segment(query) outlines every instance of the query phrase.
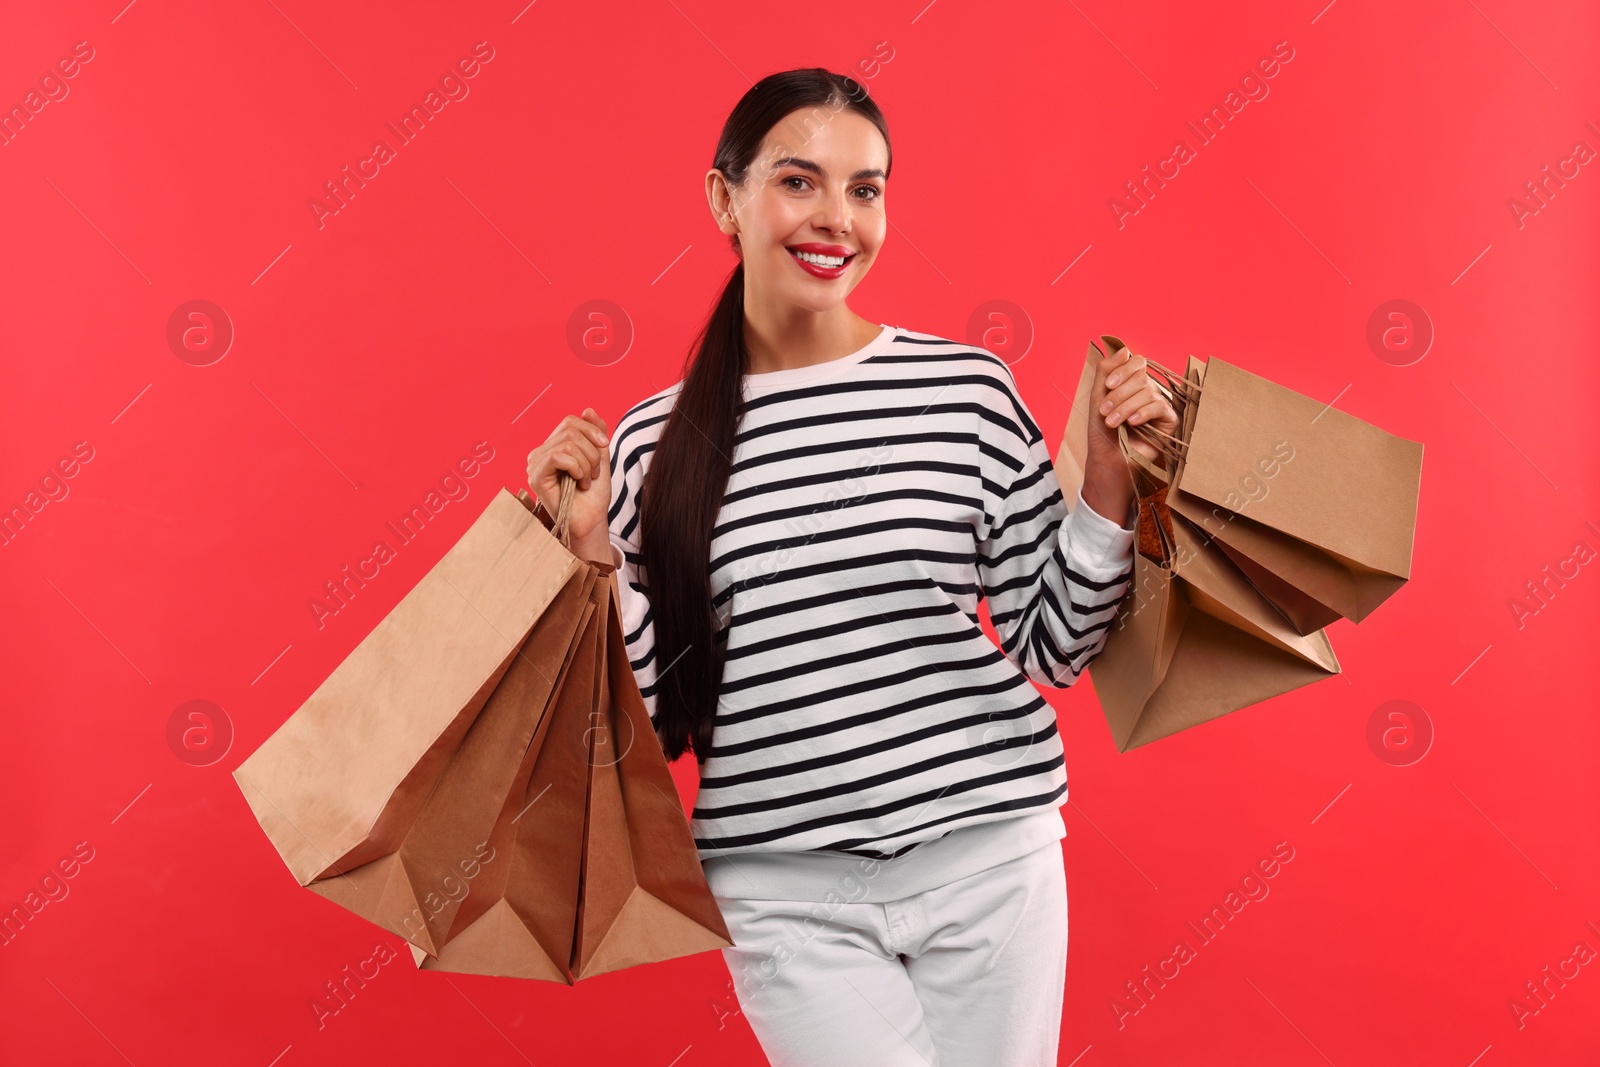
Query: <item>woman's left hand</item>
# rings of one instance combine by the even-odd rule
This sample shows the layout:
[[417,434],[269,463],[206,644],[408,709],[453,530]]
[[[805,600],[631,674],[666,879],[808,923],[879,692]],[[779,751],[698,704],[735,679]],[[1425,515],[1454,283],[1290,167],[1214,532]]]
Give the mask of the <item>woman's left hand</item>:
[[1131,514],[1133,496],[1132,461],[1124,456],[1119,446],[1117,429],[1125,420],[1129,426],[1129,446],[1159,466],[1162,462],[1157,447],[1130,428],[1147,424],[1174,436],[1179,431],[1177,413],[1148,377],[1145,360],[1124,347],[1102,358],[1095,373],[1090,395],[1091,421],[1082,494],[1085,503],[1100,515],[1124,525],[1122,516]]
[[1097,462],[1125,483],[1128,477],[1121,469],[1129,462],[1122,456],[1118,443],[1117,426],[1124,421],[1129,425],[1129,445],[1145,457],[1160,464],[1158,447],[1132,431],[1133,426],[1148,425],[1175,437],[1179,428],[1178,416],[1170,402],[1157,390],[1146,369],[1146,360],[1124,347],[1102,358],[1097,368],[1090,395],[1091,411],[1096,432],[1090,434],[1088,460],[1092,470]]

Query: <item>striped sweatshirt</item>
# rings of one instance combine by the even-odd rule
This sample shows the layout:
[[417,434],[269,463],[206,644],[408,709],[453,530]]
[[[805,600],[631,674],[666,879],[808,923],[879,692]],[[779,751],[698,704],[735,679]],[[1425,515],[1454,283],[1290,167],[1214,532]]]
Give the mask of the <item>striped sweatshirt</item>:
[[[745,408],[711,545],[711,606],[726,650],[711,750],[703,766],[690,826],[701,860],[744,852],[829,852],[892,857],[960,828],[1056,809],[1066,800],[1066,773],[1055,713],[1034,686],[1071,687],[1102,647],[1132,572],[1134,532],[1084,505],[1080,492],[1069,512],[1054,471],[1051,453],[1006,364],[987,350],[887,325],[865,348],[829,362],[744,377]],[[674,667],[658,657],[640,550],[638,499],[654,448],[681,387],[681,380],[629,408],[611,431],[609,525],[627,653],[653,720],[658,677]],[[984,600],[999,646],[984,632],[978,609]]]

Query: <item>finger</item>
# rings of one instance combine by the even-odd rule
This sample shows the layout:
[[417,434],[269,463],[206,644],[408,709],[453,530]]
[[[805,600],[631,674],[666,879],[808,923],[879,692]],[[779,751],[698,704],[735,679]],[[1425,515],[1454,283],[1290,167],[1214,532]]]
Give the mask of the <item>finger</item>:
[[608,442],[605,422],[592,407],[585,409],[580,419],[574,421],[578,423],[588,423],[583,428],[596,443],[603,445]]
[[600,455],[600,447],[589,435],[588,431],[576,428],[570,428],[558,446],[567,450],[583,461],[586,470],[597,462]]
[[1126,348],[1120,350],[1127,358],[1120,364],[1112,368],[1106,382],[1108,388],[1114,387],[1125,381],[1131,380],[1147,367],[1145,357],[1132,355]]
[[1134,408],[1127,416],[1128,424],[1154,423],[1159,422],[1160,418],[1167,406],[1166,402],[1158,398]]
[[1104,375],[1116,369],[1126,362],[1130,351],[1125,347],[1111,352],[1104,353],[1097,366],[1099,374]]
[[1131,398],[1148,393],[1152,398],[1159,395],[1147,377],[1142,375],[1136,375],[1132,379],[1123,382],[1115,388],[1107,391],[1100,408],[1101,414],[1109,414],[1111,410],[1122,406]]
[[552,452],[550,458],[550,475],[553,480],[558,471],[567,473],[576,480],[582,478],[587,465],[569,452],[557,450]]
[[1113,427],[1145,407],[1154,404],[1159,404],[1159,398],[1152,389],[1147,388],[1140,392],[1124,398],[1116,403],[1114,410],[1106,416],[1107,425]]
[[[604,432],[591,421],[586,415],[582,416],[569,415],[563,418],[553,433],[552,437],[564,434],[568,436],[579,435],[596,444],[603,444]],[[593,412],[592,407],[585,412]]]

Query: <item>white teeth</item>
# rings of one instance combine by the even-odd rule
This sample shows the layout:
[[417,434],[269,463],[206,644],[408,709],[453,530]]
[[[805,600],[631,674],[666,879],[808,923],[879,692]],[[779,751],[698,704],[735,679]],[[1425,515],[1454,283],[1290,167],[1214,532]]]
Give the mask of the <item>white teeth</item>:
[[842,266],[845,261],[845,257],[840,257],[823,255],[800,251],[791,251],[796,257],[812,264],[830,268],[836,268]]

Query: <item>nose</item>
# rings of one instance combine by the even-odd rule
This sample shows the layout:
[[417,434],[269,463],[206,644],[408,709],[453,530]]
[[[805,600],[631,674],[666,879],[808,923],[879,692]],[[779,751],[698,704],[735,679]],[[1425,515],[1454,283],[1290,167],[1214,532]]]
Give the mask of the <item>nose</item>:
[[839,190],[831,190],[819,201],[817,213],[812,223],[816,228],[838,235],[848,231],[851,223],[851,216],[846,194]]

